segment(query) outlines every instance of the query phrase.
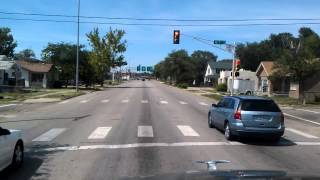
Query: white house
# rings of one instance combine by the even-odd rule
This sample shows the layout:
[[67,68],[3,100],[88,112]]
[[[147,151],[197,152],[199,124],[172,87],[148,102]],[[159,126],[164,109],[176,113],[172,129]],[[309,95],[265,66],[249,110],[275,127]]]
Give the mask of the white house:
[[52,64],[49,64],[41,62],[30,62],[19,60],[20,61],[16,61],[16,63],[20,72],[19,71],[20,76],[19,76],[21,80],[24,80],[24,86],[27,87],[34,87],[47,88],[48,80],[47,81],[48,77],[47,76],[52,67]]
[[9,85],[9,83],[10,79],[14,79],[15,77],[15,62],[11,59],[8,58],[4,55],[0,55],[0,85]]
[[232,60],[221,60],[221,61],[214,62],[216,61],[210,61],[207,66],[205,75],[204,80],[204,82],[205,84],[214,85],[218,83],[218,79],[220,75],[220,72],[223,71],[231,70],[232,68]]

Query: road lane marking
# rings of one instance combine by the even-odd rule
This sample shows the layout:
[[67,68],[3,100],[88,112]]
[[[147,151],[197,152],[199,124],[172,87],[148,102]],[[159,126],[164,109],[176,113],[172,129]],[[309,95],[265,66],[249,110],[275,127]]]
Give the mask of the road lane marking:
[[112,127],[99,127],[97,128],[92,132],[88,138],[89,139],[104,139],[108,134]]
[[87,100],[84,100],[80,101],[80,103],[87,103],[89,101]]
[[50,141],[52,140],[62,133],[67,129],[65,128],[54,128],[50,130],[36,138],[31,141]]
[[140,137],[153,137],[153,130],[152,126],[138,126],[137,136]]
[[[125,144],[105,145],[107,144],[95,145],[71,146],[67,146],[48,148],[42,148],[44,149],[38,148],[33,151],[36,152],[42,152],[61,151],[70,151],[85,150],[106,149],[122,149],[139,148],[143,148],[152,147],[150,148],[159,147],[187,147],[208,146],[238,146],[247,145],[242,143],[236,142],[178,142],[176,143],[141,143]],[[292,142],[293,145],[302,146],[320,146],[320,142]],[[275,144],[275,147],[279,146],[280,148],[284,145],[288,145],[288,143],[286,142],[280,142]]]
[[311,123],[315,124],[320,126],[320,123],[306,119],[292,115],[291,114],[283,113],[286,117],[287,116],[300,120]]
[[316,113],[314,114],[319,114],[320,112],[310,110],[302,109],[295,109],[298,110],[307,112]]
[[168,102],[166,101],[161,100],[160,103],[163,104],[168,104]]
[[208,106],[208,104],[203,102],[199,102],[199,104],[204,106]]
[[189,126],[183,125],[177,125],[177,127],[181,132],[184,136],[199,136],[199,134],[193,129]]
[[109,101],[109,99],[105,99],[100,102],[102,103],[108,103]]
[[320,145],[320,142],[294,142],[295,144],[300,145],[307,146]]
[[16,106],[18,104],[7,104],[5,105],[1,105],[0,108],[5,107]]
[[17,115],[9,114],[5,115],[0,115],[1,118],[13,118],[17,117]]
[[65,100],[65,101],[60,102],[57,104],[65,104],[69,102],[69,100]]
[[179,101],[180,104],[184,105],[189,104],[183,101]]
[[141,103],[145,104],[148,103],[148,100],[141,100]]
[[300,135],[307,138],[314,138],[315,139],[319,137],[315,136],[312,135],[298,130],[290,128],[287,128],[284,130],[289,131],[296,134]]
[[125,99],[120,102],[124,103],[128,103],[130,101],[127,99]]

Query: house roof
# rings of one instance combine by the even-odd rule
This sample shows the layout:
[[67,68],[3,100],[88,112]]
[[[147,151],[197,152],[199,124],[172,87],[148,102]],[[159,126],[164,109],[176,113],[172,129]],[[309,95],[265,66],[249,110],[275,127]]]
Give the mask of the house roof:
[[14,61],[24,69],[32,72],[41,73],[45,73],[49,72],[52,67],[52,64],[45,63],[39,62],[30,62],[24,61],[18,60],[20,61]]
[[260,70],[262,67],[265,72],[266,72],[267,76],[273,75],[271,74],[274,72],[273,67],[274,64],[273,61],[264,61],[260,62],[260,63],[256,71],[256,73],[257,75],[259,71],[260,73]]
[[211,61],[208,63],[211,69],[218,69],[216,68],[228,70],[230,69],[231,71],[232,67],[232,60],[222,60],[220,61],[216,61],[218,62],[212,61]]

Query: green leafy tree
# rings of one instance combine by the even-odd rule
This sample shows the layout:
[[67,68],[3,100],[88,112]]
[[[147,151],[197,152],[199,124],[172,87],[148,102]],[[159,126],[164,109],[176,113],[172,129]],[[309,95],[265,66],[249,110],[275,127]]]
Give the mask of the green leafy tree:
[[[42,59],[54,65],[55,70],[59,72],[59,76],[60,80],[65,81],[67,86],[70,81],[75,79],[75,72],[76,58],[76,54],[77,46],[73,44],[66,43],[60,42],[62,43],[48,43],[47,47],[42,50]],[[80,50],[81,49],[85,46],[80,46]]]
[[126,50],[126,40],[123,40],[123,37],[126,31],[120,30],[114,30],[110,29],[105,36],[101,37],[98,28],[95,28],[94,30],[87,34],[88,39],[92,48],[90,55],[90,62],[91,66],[95,69],[95,78],[102,86],[105,77],[110,68],[120,67],[127,64],[124,58],[123,54]]
[[3,27],[5,28],[0,28],[0,55],[5,55],[9,57],[13,57],[14,55],[14,50],[16,46],[17,48],[17,43],[14,39],[12,34],[10,28]]
[[35,54],[33,50],[31,49],[25,49],[23,50],[18,53],[14,54],[14,59],[19,60],[32,60],[32,58],[35,58]]
[[155,76],[164,80],[170,79],[170,83],[174,82],[177,84],[185,83],[192,84],[192,83],[195,78],[195,70],[194,61],[192,61],[187,51],[182,49],[183,50],[173,51],[168,54],[168,56],[162,61],[155,66]]
[[94,28],[94,30],[87,34],[87,37],[90,43],[92,50],[89,57],[90,58],[90,62],[89,62],[95,73],[94,76],[95,81],[97,81],[102,86],[103,86],[104,78],[106,74],[110,69],[110,50],[107,45],[106,38],[107,37],[100,37],[99,29],[98,28]]
[[275,63],[275,67],[278,71],[278,73],[290,75],[291,78],[299,83],[299,98],[300,102],[305,103],[304,88],[305,86],[304,81],[315,73],[320,71],[320,58],[319,54],[320,40],[319,36],[309,28],[301,28],[299,32],[299,38],[291,38],[290,46],[283,49],[282,53]]
[[217,60],[217,56],[212,53],[208,51],[204,51],[198,50],[196,51],[195,51],[191,54],[191,58],[195,65],[195,75],[196,85],[199,86],[202,81],[203,83],[204,75],[205,77],[205,72],[208,62],[212,61],[216,61]]

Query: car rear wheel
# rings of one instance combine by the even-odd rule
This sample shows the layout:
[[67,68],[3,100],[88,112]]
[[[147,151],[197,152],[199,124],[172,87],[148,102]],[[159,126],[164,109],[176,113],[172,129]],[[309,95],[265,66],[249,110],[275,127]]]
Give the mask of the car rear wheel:
[[12,160],[12,164],[11,164],[13,168],[17,168],[21,166],[23,162],[24,155],[23,146],[22,142],[18,142],[15,147],[14,152],[13,158]]
[[213,121],[211,114],[210,112],[208,115],[208,124],[209,128],[214,128],[215,127]]
[[230,127],[228,122],[226,122],[224,130],[224,134],[226,139],[229,140],[233,140],[234,137],[233,136],[231,132]]

